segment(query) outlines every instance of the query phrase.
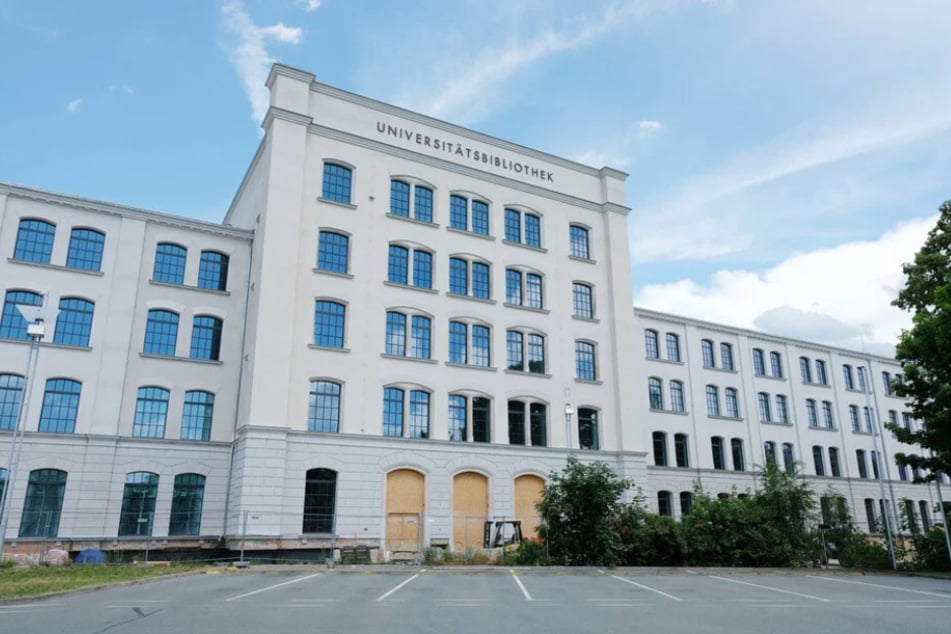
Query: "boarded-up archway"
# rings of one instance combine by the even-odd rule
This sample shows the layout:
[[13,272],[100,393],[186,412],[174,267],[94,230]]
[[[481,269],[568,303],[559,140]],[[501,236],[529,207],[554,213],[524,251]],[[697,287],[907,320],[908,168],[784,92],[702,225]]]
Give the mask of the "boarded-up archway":
[[453,477],[453,550],[457,552],[463,552],[469,549],[477,549],[482,547],[484,523],[488,516],[489,505],[488,494],[488,480],[484,475],[473,472],[462,472]]
[[527,474],[515,478],[515,517],[522,521],[522,529],[524,538],[534,538],[536,534],[535,530],[539,523],[539,515],[534,505],[542,499],[544,484],[544,479],[535,475]]
[[421,553],[421,544],[423,537],[422,524],[425,501],[425,479],[421,473],[407,469],[398,469],[387,474],[386,497],[386,549],[391,552],[393,559],[416,559]]

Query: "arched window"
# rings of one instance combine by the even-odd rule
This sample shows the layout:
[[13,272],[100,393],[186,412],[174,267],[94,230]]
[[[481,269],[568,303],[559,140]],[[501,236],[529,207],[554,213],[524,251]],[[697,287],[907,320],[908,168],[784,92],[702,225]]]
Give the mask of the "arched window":
[[657,410],[664,410],[663,399],[662,379],[655,377],[649,377],[649,401],[650,409]]
[[32,262],[49,263],[55,234],[55,225],[38,219],[20,219],[14,254],[14,259]]
[[216,317],[205,315],[194,316],[190,349],[190,358],[195,359],[216,361],[220,360],[220,354],[222,330],[222,320]]
[[198,280],[198,287],[212,290],[225,291],[227,287],[228,272],[229,264],[229,256],[219,252],[209,250],[201,252]]
[[586,341],[575,341],[576,370],[576,378],[585,381],[593,381],[597,380],[596,348],[593,343]]
[[193,440],[206,441],[210,440],[210,436],[213,418],[214,400],[214,394],[206,391],[193,390],[185,393],[181,433],[181,440]]
[[22,376],[11,374],[0,374],[0,430],[14,430],[16,426],[23,393],[23,387],[24,381]]
[[825,464],[823,447],[819,445],[815,445],[812,449],[813,453],[814,469],[817,476],[825,476]]
[[193,472],[175,475],[172,497],[169,527],[169,536],[184,535],[200,535],[200,528],[205,484],[206,480],[205,476]]
[[807,420],[810,428],[818,428],[818,418],[817,405],[815,399],[806,399]]
[[506,334],[507,360],[507,368],[512,371],[527,372],[537,374],[546,374],[545,336],[534,332],[524,332],[516,330],[509,330]]
[[745,459],[743,447],[743,440],[739,438],[733,438],[731,441],[731,449],[733,465],[733,469],[736,471],[745,471]]
[[664,516],[672,516],[673,514],[671,500],[671,493],[668,491],[659,491],[657,495],[658,505],[658,514]]
[[0,319],[0,338],[28,341],[31,340],[27,333],[27,323],[17,306],[34,306],[39,307],[43,305],[43,296],[34,292],[23,290],[11,290],[6,292],[2,315]]
[[682,382],[677,380],[670,380],[670,386],[671,408],[672,411],[681,413],[685,412],[684,389]]
[[692,512],[693,500],[693,494],[688,491],[684,491],[680,493],[681,515],[688,515]]
[[337,433],[339,430],[341,385],[335,382],[322,380],[311,380],[308,413],[308,430],[315,432]]
[[455,194],[450,196],[450,228],[462,231],[466,231],[480,235],[489,235],[489,205],[484,201],[465,197]]
[[138,388],[133,428],[133,437],[164,438],[168,407],[169,391],[159,387],[147,386]]
[[30,472],[19,530],[19,537],[43,537],[52,538],[57,536],[68,472],[55,469],[38,469]]
[[580,407],[578,410],[578,424],[579,446],[582,449],[598,450],[600,446],[599,441],[599,433],[598,422],[599,412],[592,408]]
[[543,403],[518,400],[508,400],[508,427],[510,444],[525,445],[527,439],[532,446],[547,446],[547,406]]
[[339,164],[327,162],[323,167],[322,198],[327,200],[345,203],[349,204],[351,200],[351,192],[352,170],[345,166]]
[[81,390],[81,383],[72,379],[47,379],[39,424],[39,432],[66,433],[74,433]]
[[344,348],[345,316],[346,308],[344,304],[337,302],[325,300],[316,300],[314,316],[314,345],[332,348]]
[[721,367],[726,370],[734,370],[733,348],[731,344],[725,342],[721,342],[720,347],[721,363]]
[[594,319],[594,311],[593,288],[590,284],[578,282],[573,282],[573,316],[585,319]]
[[153,270],[153,281],[179,285],[183,285],[187,254],[187,249],[179,245],[171,243],[159,243],[156,248],[156,252]]
[[105,235],[101,232],[85,228],[72,228],[66,264],[70,268],[100,272]]
[[569,230],[569,238],[570,256],[577,258],[587,260],[591,260],[591,255],[589,237],[589,229],[578,225],[570,225]]
[[118,532],[118,536],[151,536],[159,478],[158,474],[147,472],[133,472],[126,475]]
[[712,416],[717,417],[721,415],[719,396],[719,390],[717,386],[713,385],[707,385],[705,389],[708,413],[708,416]]
[[65,297],[60,300],[53,341],[58,344],[85,347],[89,345],[90,334],[94,311],[94,303],[81,298]]
[[449,394],[449,440],[463,442],[470,440],[468,430],[472,429],[472,442],[491,442],[491,400],[482,396],[468,396],[461,394]]
[[652,436],[654,463],[657,466],[668,466],[667,441],[667,436],[665,432],[654,431]]
[[737,389],[730,387],[724,389],[726,406],[726,413],[728,417],[736,418],[740,418],[739,402]]
[[667,355],[667,360],[674,362],[681,362],[680,337],[675,333],[666,333]]
[[303,534],[328,533],[333,533],[335,524],[335,505],[337,473],[331,469],[318,468],[308,470],[306,473],[302,530]]
[[648,328],[645,332],[645,345],[646,357],[650,359],[655,359],[659,358],[659,351],[658,332]]
[[704,368],[713,368],[716,366],[715,357],[714,345],[712,341],[708,339],[704,339],[701,341],[702,349],[702,360]]
[[688,438],[686,434],[679,433],[674,435],[675,447],[675,455],[677,467],[688,468],[689,464]]
[[[384,436],[405,436],[424,439],[430,437],[430,412],[431,396],[430,392],[420,389],[406,390],[387,386],[384,390],[383,430]],[[408,425],[404,425],[404,421],[408,421]],[[406,397],[408,392],[408,402]]]
[[718,470],[722,470],[726,468],[724,452],[724,442],[722,437],[716,436],[711,438],[711,444],[713,464],[714,469]]
[[344,274],[349,272],[349,237],[343,233],[326,230],[319,231],[318,258],[317,269],[323,271]]
[[178,314],[167,310],[153,309],[148,312],[143,353],[165,356],[175,356],[179,318]]

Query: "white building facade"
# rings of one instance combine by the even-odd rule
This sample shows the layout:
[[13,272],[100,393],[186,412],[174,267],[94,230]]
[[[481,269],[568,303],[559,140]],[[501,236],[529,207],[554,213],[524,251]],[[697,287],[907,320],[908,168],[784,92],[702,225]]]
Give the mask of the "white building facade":
[[[0,284],[4,297],[0,341],[0,479],[10,481],[7,457],[22,395],[29,341],[18,306],[42,302],[57,315],[41,345],[25,425],[23,453],[10,494],[7,538],[18,548],[53,539],[69,547],[139,548],[148,535],[156,548],[234,548],[242,538],[254,549],[304,550],[363,543],[395,557],[416,555],[427,546],[480,547],[484,519],[513,515],[534,526],[534,505],[549,474],[563,467],[567,455],[604,460],[643,488],[657,508],[677,516],[689,507],[694,482],[717,494],[755,487],[752,471],[770,446],[778,460],[800,461],[819,490],[830,487],[846,497],[861,522],[867,500],[879,501],[870,439],[878,411],[901,419],[903,402],[885,392],[884,374],[901,372],[894,361],[633,309],[623,172],[595,169],[320,84],[308,73],[277,64],[267,81],[272,96],[260,147],[221,225],[0,184]],[[899,448],[887,433],[880,437],[891,498],[933,504],[931,487],[909,484],[890,457]]]

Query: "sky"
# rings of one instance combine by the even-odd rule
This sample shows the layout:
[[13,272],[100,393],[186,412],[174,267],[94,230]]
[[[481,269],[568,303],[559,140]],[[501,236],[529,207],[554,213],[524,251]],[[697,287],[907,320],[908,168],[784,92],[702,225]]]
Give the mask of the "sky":
[[261,138],[260,122],[268,105],[264,80],[274,60],[312,72],[320,81],[600,168],[603,164],[626,171],[635,306],[843,347],[887,354],[911,318],[889,304],[903,284],[901,264],[912,260],[951,190],[951,55],[947,54],[951,1],[939,0],[424,0],[400,3],[364,0],[168,0],[158,3],[94,0],[0,0],[0,181],[220,222]]

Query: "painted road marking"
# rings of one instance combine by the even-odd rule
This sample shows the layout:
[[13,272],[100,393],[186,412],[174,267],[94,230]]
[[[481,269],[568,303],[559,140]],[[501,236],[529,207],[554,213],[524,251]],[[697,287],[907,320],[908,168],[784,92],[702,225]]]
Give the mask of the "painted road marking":
[[532,597],[527,590],[522,582],[516,574],[514,570],[510,570],[511,575],[521,590],[527,601],[533,601]]
[[316,573],[309,575],[300,577],[284,582],[238,595],[225,599],[225,602],[229,602],[257,594],[302,581],[313,578],[320,575],[322,573]]
[[402,582],[396,586],[379,597],[376,601],[382,601],[415,579],[420,576],[421,573],[417,573]]
[[707,577],[709,578],[754,587],[791,595],[810,599],[821,602],[830,602],[830,600],[824,598],[774,587],[748,582],[711,575]]
[[672,595],[654,588],[638,583],[622,577],[612,575],[612,578],[635,586],[650,591],[678,602],[683,600]]
[[840,579],[836,579],[827,577],[810,575],[808,576],[811,578],[837,582],[874,587],[884,589],[907,592],[943,598],[946,599],[951,599],[951,595],[904,588],[877,584]]

